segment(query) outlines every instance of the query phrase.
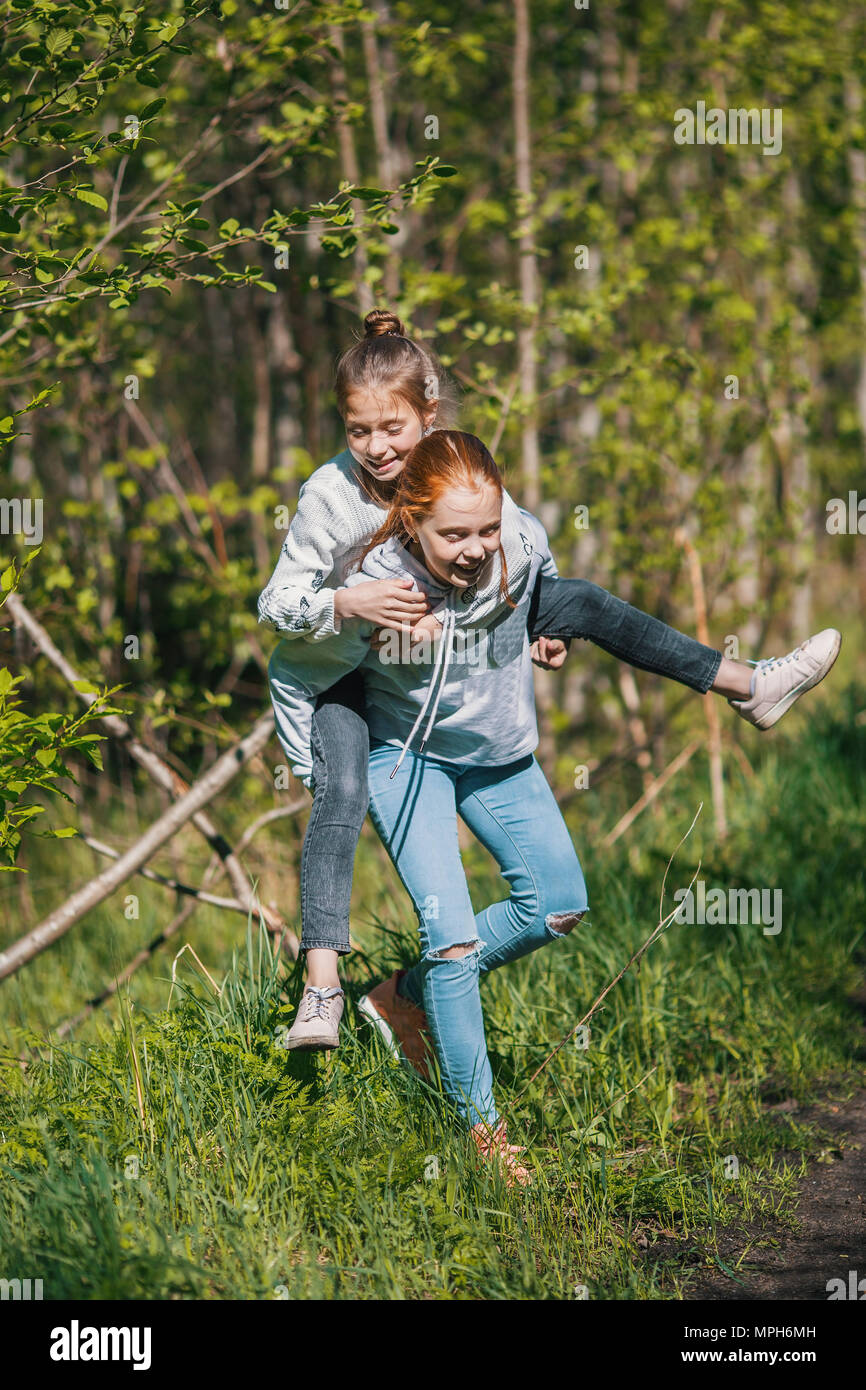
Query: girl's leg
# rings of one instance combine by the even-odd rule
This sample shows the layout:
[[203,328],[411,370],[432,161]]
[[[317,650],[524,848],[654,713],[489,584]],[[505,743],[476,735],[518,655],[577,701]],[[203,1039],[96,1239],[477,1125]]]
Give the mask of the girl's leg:
[[784,657],[745,662],[735,661],[635,608],[587,580],[562,578],[540,574],[532,595],[527,626],[531,637],[586,638],[630,665],[671,678],[705,694],[709,690],[726,698],[740,716],[763,731],[773,726],[802,695],[819,683],[834,665],[841,643],[841,633],[830,627],[806,639]]
[[368,805],[367,768],[369,753],[369,732],[364,717],[364,686],[359,672],[351,672],[318,698],[312,721],[313,786],[314,799],[301,854],[302,949],[305,953],[309,984],[324,987],[338,985],[337,957],[349,952],[349,913],[355,852]]
[[[475,916],[475,932],[483,941],[478,961],[481,975],[568,934],[588,910],[586,886],[578,856],[550,786],[534,756],[530,755],[507,766],[465,769],[456,783],[457,809],[461,817],[494,858],[511,889],[510,897],[487,907]],[[418,1004],[425,963],[421,961],[403,978],[401,992]]]
[[532,596],[527,624],[531,641],[542,635],[561,638],[586,638],[629,665],[668,677],[703,693],[713,687],[722,662],[731,679],[730,667],[736,668],[732,683],[720,692],[739,697],[748,696],[750,675],[748,667],[742,666],[742,680],[737,679],[739,664],[725,660],[721,653],[681,633],[587,580],[562,578],[540,574]]
[[494,1126],[499,1118],[492,1091],[492,1074],[486,1047],[479,989],[479,953],[481,945],[459,852],[455,791],[460,769],[453,765],[409,753],[400,779],[390,779],[394,758],[393,746],[373,741],[369,767],[371,819],[415,906],[422,948],[419,976],[420,997],[436,1049],[446,1093],[469,1125],[485,1122]]

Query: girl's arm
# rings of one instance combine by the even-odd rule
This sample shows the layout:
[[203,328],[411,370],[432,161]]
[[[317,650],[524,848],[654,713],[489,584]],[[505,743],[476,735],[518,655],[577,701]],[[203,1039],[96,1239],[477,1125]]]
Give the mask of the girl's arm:
[[333,572],[337,559],[346,552],[347,518],[341,514],[335,497],[311,478],[300,489],[297,508],[270,580],[258,599],[258,621],[288,637],[303,635],[315,642],[340,632],[340,620],[334,611],[335,589],[326,583]]

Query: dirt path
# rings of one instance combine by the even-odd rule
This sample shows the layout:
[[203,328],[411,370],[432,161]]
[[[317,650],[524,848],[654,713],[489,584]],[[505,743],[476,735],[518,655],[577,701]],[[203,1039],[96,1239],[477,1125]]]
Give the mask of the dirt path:
[[[690,1282],[684,1294],[685,1301],[829,1300],[828,1280],[844,1280],[846,1298],[850,1298],[849,1283],[852,1271],[864,1285],[856,1296],[866,1301],[866,1091],[859,1091],[848,1102],[826,1098],[804,1108],[784,1101],[784,1108],[800,1122],[814,1121],[833,1138],[818,1158],[810,1160],[807,1174],[799,1181],[800,1199],[795,1213],[801,1229],[795,1234],[765,1226],[733,1232],[718,1230],[719,1256],[733,1269],[750,1238],[779,1241],[774,1247],[751,1248],[737,1274],[742,1284],[719,1271],[703,1271]],[[798,1159],[798,1153],[781,1151],[778,1158]]]

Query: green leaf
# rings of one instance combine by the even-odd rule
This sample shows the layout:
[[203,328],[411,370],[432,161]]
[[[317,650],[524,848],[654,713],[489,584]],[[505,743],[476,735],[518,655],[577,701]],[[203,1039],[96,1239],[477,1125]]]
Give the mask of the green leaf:
[[103,211],[107,211],[108,207],[108,203],[104,197],[91,189],[79,186],[75,188],[74,192],[77,199],[87,204],[98,208]]
[[74,37],[74,32],[70,30],[60,29],[56,29],[48,34],[46,47],[51,56],[56,56],[66,51],[72,42]]

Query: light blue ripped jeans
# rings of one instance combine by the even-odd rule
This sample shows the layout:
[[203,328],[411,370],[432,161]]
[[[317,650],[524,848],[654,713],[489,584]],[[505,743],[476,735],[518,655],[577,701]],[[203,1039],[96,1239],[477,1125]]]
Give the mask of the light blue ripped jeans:
[[[446,762],[410,752],[395,779],[390,778],[399,749],[371,737],[369,774],[370,816],[414,904],[419,923],[422,957],[401,981],[401,993],[425,1009],[446,1092],[468,1124],[499,1119],[492,1091],[492,1074],[486,1046],[479,988],[481,975],[566,935],[588,909],[584,876],[570,836],[542,770],[532,754],[505,765],[477,767]],[[474,913],[458,846],[457,814],[493,856],[510,887],[510,897]],[[474,947],[461,957],[443,958],[439,952],[460,944]]]

